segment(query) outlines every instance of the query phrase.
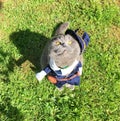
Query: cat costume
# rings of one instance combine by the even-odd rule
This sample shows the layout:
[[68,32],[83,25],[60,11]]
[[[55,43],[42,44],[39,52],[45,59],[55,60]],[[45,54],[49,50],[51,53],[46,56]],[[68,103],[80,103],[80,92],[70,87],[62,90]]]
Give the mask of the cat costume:
[[[50,58],[49,64],[40,72],[36,74],[36,78],[40,81],[41,80],[47,75],[48,80],[59,88],[60,88],[64,85],[66,84],[75,85],[79,85],[80,83],[80,76],[82,73],[82,65],[80,61],[76,60],[71,64],[71,66],[66,67],[62,68],[58,67],[57,66],[53,58]],[[69,34],[70,35],[79,43],[79,45],[81,52],[80,54],[84,52],[85,48],[87,47],[90,40],[90,39],[89,35],[85,32],[84,33],[82,37],[82,38],[78,35],[77,34],[77,30],[75,31],[68,29],[65,33],[65,35]]]

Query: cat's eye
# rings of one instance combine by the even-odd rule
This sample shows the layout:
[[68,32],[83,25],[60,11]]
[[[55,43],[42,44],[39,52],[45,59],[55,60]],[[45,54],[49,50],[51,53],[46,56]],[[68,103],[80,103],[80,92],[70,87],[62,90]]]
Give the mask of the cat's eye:
[[58,41],[55,42],[56,45],[60,45],[62,43]]
[[71,39],[70,41],[69,39],[68,44],[71,45],[72,43]]

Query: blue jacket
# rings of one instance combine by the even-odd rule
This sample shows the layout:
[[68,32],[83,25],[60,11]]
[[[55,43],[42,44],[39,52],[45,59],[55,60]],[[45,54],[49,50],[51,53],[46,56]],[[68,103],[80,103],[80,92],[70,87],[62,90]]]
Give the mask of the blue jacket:
[[[82,66],[81,62],[79,62],[74,69],[69,75],[65,76],[62,75],[61,70],[54,71],[50,68],[49,64],[45,69],[44,67],[44,70],[47,74],[52,76],[56,78],[57,79],[57,83],[55,85],[60,88],[61,87],[65,84],[67,83],[73,85],[79,85],[80,81],[80,76],[75,76],[74,78],[70,79],[70,77],[74,76],[79,70],[80,66],[81,68]],[[67,78],[69,79],[65,81],[61,81],[61,79],[65,79]]]

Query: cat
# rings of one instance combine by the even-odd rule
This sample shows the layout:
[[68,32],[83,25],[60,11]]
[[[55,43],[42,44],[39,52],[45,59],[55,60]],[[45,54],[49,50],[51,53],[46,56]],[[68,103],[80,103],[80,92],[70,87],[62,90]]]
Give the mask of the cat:
[[70,23],[66,22],[62,24],[61,24],[59,28],[57,29],[53,38],[49,41],[44,49],[44,50],[41,57],[41,66],[43,69],[42,71],[36,74],[37,79],[40,81],[44,78],[44,76],[48,75],[48,80],[57,86],[59,89],[66,85],[72,89],[74,89],[74,85],[79,85],[80,83],[80,75],[82,74],[83,58],[83,53],[85,48],[88,44],[90,40],[90,39],[89,35],[85,32],[82,37],[82,38],[78,35],[77,34],[77,30],[74,31],[69,29],[68,30],[69,24]]

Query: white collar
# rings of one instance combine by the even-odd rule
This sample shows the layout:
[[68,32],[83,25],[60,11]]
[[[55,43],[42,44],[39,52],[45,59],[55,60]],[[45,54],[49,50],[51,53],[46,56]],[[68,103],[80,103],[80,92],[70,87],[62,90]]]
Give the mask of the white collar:
[[62,69],[58,67],[57,66],[55,63],[55,62],[51,57],[50,60],[49,64],[52,70],[54,71],[61,70],[63,76],[64,75],[70,74],[79,62],[80,61],[75,60],[72,64],[72,65],[67,68],[63,69]]

